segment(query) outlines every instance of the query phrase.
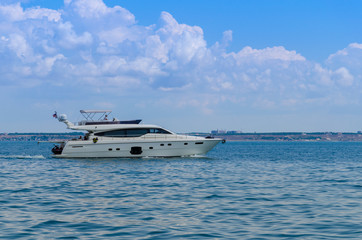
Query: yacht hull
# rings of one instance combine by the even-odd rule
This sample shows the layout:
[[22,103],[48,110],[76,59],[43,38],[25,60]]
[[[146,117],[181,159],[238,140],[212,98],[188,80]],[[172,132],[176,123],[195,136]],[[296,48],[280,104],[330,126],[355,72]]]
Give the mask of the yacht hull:
[[60,158],[131,158],[154,157],[177,157],[184,156],[201,155],[205,154],[218,144],[223,139],[201,138],[197,139],[189,140],[184,139],[174,140],[142,140],[134,141],[136,140],[128,141],[123,139],[115,140],[116,139],[108,140],[100,139],[95,142],[93,140],[83,141],[67,141],[61,153],[53,155],[53,157]]

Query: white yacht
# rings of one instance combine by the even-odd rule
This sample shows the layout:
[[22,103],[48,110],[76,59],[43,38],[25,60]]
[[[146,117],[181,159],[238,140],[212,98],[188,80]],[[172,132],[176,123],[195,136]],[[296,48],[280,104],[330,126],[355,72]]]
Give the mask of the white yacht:
[[61,141],[52,149],[53,157],[60,158],[105,158],[110,157],[114,158],[123,157],[129,158],[132,157],[175,157],[182,156],[201,155],[205,154],[220,142],[225,140],[211,137],[202,137],[176,134],[157,125],[140,124],[141,120],[120,121],[115,118],[108,120],[111,110],[80,110],[81,114],[86,118],[76,124],[69,121],[64,113],[58,117],[56,113],[52,115],[62,122],[66,124],[68,129],[83,131],[87,131],[84,137],[66,141]]

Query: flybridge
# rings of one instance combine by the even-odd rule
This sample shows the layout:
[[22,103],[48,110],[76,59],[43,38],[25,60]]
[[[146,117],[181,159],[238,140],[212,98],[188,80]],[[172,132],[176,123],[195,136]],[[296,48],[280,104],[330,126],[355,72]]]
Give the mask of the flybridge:
[[85,119],[79,122],[73,123],[68,120],[66,115],[62,114],[58,117],[56,111],[53,116],[58,119],[58,121],[65,123],[69,129],[78,130],[84,130],[92,132],[96,130],[108,130],[109,128],[113,128],[117,125],[121,124],[126,125],[126,124],[131,125],[138,125],[142,121],[141,119],[121,121],[115,118],[109,120],[108,115],[113,111],[109,110],[79,110]]
[[86,119],[78,123],[78,125],[90,125],[109,124],[138,124],[142,121],[141,119],[121,121],[115,118],[111,120],[108,119],[110,114],[113,111],[109,110],[80,110],[80,112],[83,116]]

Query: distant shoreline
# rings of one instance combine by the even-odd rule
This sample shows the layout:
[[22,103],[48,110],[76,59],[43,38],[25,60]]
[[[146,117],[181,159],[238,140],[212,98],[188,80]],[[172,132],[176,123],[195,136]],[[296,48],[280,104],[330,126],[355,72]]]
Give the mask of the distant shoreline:
[[0,141],[42,141],[63,140],[67,140],[77,138],[80,136],[84,136],[84,132],[71,132],[67,133],[66,132],[62,133],[0,133]]
[[[362,133],[360,132],[355,133],[347,132],[281,132],[259,133],[244,133],[222,134],[216,134],[212,135],[209,133],[194,132],[190,133],[184,133],[188,135],[205,136],[212,136],[212,137],[225,139],[227,141],[242,141],[246,142],[259,141],[286,142],[290,141],[305,142],[314,142],[318,141],[331,142],[362,142]],[[65,132],[63,133],[0,133],[0,141],[42,141],[63,140],[67,140],[77,138],[84,136],[84,132]]]
[[[286,142],[290,141],[307,142],[325,141],[326,142],[362,142],[362,133],[360,132],[355,133],[347,132],[287,132],[272,132],[268,133],[247,133],[225,134],[216,134],[211,136],[224,139],[228,141],[282,141]],[[206,134],[199,134],[199,136],[206,136]]]

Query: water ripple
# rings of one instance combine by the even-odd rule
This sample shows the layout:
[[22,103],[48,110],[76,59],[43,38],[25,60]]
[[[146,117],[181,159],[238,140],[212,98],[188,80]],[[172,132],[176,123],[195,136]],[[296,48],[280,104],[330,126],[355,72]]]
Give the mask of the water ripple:
[[[239,143],[235,142],[217,146],[206,158],[118,159],[77,160],[71,159],[54,159],[50,157],[49,146],[41,146],[30,143],[0,143],[0,204],[0,239],[190,239],[362,239],[362,143]],[[15,156],[33,156],[28,158]]]

